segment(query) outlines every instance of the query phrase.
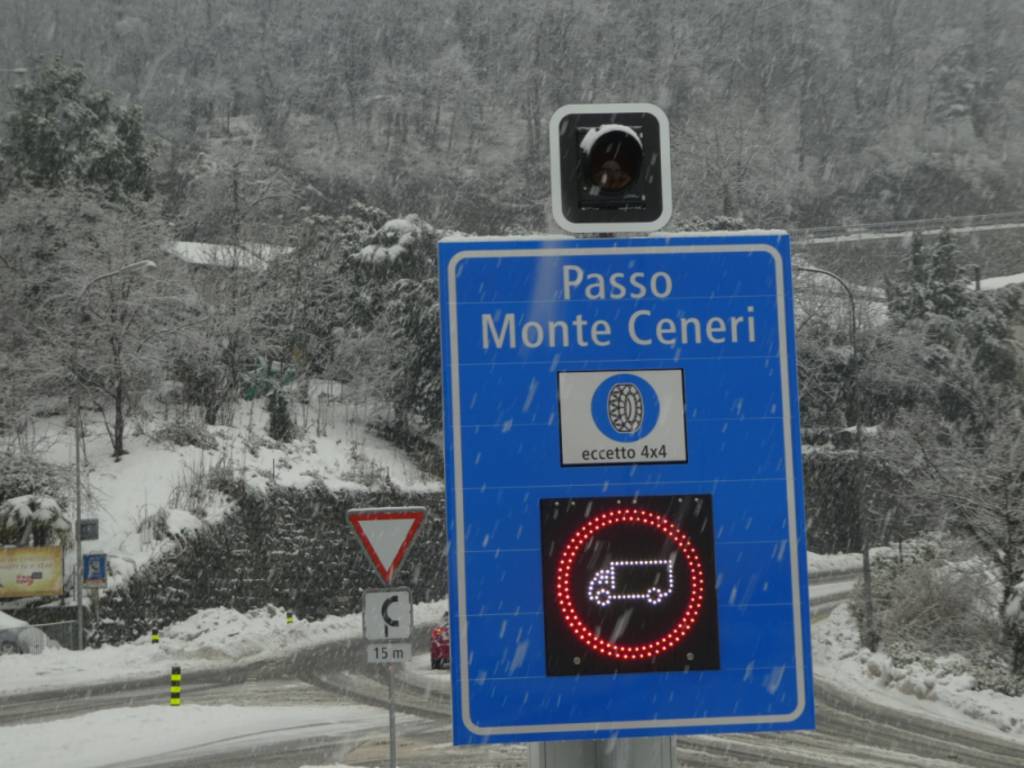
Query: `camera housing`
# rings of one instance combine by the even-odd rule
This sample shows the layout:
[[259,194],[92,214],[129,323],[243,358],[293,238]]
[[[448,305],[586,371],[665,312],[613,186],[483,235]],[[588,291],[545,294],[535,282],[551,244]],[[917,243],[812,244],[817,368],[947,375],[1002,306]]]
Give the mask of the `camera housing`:
[[553,114],[549,126],[553,215],[559,226],[571,233],[603,233],[657,231],[667,224],[672,212],[668,118],[658,106],[642,103],[621,104],[565,105]]

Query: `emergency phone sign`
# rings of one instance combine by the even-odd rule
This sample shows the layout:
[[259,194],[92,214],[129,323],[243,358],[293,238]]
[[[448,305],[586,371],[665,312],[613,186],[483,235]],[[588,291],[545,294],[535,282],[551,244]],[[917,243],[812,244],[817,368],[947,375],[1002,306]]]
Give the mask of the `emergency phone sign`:
[[448,239],[440,244],[454,741],[472,743],[814,727],[788,235],[777,231],[616,239]]

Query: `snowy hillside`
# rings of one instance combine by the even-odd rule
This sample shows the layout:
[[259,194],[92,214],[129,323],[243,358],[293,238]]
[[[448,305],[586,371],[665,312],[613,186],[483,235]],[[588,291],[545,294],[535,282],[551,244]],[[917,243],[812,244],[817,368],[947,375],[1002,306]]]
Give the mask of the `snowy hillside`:
[[[179,445],[162,438],[177,421],[173,418],[154,417],[138,421],[127,440],[128,454],[115,462],[111,457],[110,444],[100,414],[86,413],[83,517],[99,518],[100,539],[83,543],[84,553],[107,553],[112,587],[168,546],[166,535],[217,522],[231,505],[229,498],[206,491],[205,481],[212,472],[230,472],[255,489],[265,490],[269,484],[300,489],[319,482],[330,490],[366,491],[388,482],[402,491],[441,491],[441,480],[423,474],[403,452],[371,433],[365,422],[369,409],[354,409],[335,402],[321,404],[305,429],[305,435],[289,443],[273,441],[265,433],[267,415],[262,400],[240,403],[234,426],[197,427],[209,437],[209,447]],[[74,468],[73,432],[61,416],[37,420],[33,435],[48,461]]]

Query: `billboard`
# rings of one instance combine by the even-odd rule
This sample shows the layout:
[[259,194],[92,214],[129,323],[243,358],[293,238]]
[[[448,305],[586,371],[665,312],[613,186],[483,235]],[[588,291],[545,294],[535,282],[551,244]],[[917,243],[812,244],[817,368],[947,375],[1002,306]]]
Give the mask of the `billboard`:
[[51,547],[11,548],[0,548],[0,598],[14,598],[40,596],[54,596],[63,594],[63,552],[61,547]]

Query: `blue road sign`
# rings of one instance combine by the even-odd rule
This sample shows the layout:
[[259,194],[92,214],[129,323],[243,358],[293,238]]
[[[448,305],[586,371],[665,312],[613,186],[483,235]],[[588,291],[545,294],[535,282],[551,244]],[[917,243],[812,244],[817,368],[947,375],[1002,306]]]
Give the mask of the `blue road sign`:
[[449,239],[440,244],[451,619],[454,741],[468,743],[806,728],[814,725],[789,238],[784,232],[732,233],[617,239]]
[[83,585],[87,587],[107,587],[107,558],[106,554],[83,554]]

